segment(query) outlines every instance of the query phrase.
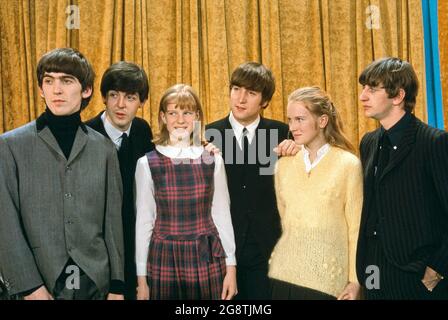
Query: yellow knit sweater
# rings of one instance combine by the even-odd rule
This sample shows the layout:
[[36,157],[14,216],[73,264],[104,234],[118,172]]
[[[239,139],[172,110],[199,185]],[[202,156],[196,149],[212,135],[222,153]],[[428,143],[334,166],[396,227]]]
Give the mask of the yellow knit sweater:
[[363,198],[361,163],[355,155],[336,147],[330,147],[329,151],[313,169],[307,175],[305,168],[302,151],[293,157],[283,157],[278,161],[275,179],[275,185],[279,211],[281,217],[283,232],[271,256],[269,274],[271,278],[314,289],[337,297],[343,290],[348,282],[357,282],[355,264],[357,242]]

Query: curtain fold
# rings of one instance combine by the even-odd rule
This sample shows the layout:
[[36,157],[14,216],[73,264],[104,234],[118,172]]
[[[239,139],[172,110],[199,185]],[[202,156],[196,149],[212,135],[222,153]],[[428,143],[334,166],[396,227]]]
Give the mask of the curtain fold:
[[[45,109],[36,84],[35,67],[42,54],[56,47],[72,46],[84,53],[93,64],[96,75],[94,96],[89,106],[83,113],[83,120],[92,117],[104,108],[99,89],[100,78],[109,65],[120,60],[132,61],[143,66],[150,79],[150,98],[138,115],[148,120],[156,132],[160,96],[168,87],[180,82],[191,84],[198,93],[204,108],[207,122],[216,120],[228,114],[229,78],[232,70],[245,61],[260,61],[272,69],[275,76],[277,89],[269,106],[264,112],[265,116],[285,121],[287,95],[298,87],[317,85],[328,91],[342,115],[348,137],[356,146],[362,134],[378,126],[375,121],[365,119],[358,101],[360,90],[357,80],[359,74],[372,60],[385,56],[398,56],[412,62],[422,85],[419,93],[416,114],[426,121],[422,16],[420,0],[174,0],[10,0],[2,2],[0,14],[0,132],[15,128],[37,117]],[[79,29],[70,29],[65,26],[74,12],[66,9],[71,5],[79,9]]]
[[442,92],[442,96],[444,115],[444,120],[445,130],[448,130],[448,2],[438,0],[438,12],[439,34],[440,63],[441,74]]

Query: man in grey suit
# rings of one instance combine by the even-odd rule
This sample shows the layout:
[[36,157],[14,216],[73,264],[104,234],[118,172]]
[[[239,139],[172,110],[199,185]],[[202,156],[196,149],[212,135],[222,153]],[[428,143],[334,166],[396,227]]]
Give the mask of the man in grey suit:
[[10,295],[18,295],[26,299],[104,299],[123,299],[123,240],[121,215],[122,197],[122,186],[117,155],[112,142],[100,134],[81,123],[80,111],[88,105],[93,89],[94,72],[89,62],[79,51],[69,48],[51,50],[41,58],[37,67],[39,90],[47,106],[46,111],[34,121],[0,136],[0,272]]

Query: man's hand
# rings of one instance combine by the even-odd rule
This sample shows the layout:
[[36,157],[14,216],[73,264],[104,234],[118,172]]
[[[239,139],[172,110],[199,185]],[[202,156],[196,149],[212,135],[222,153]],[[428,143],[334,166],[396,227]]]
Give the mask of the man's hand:
[[223,283],[223,288],[221,296],[222,301],[223,300],[230,300],[238,293],[237,289],[236,272],[236,266],[227,266],[226,274]]
[[219,154],[220,153],[220,149],[216,147],[213,143],[207,143],[204,148],[207,152],[215,154]]
[[107,300],[124,300],[124,295],[120,294],[116,294],[110,293],[107,295]]
[[349,282],[344,289],[342,293],[338,296],[338,300],[357,300],[359,299],[360,291],[360,286],[358,283],[350,282]]
[[278,156],[293,156],[297,154],[300,150],[300,146],[296,144],[294,140],[288,139],[284,139],[278,146],[273,149],[274,152],[276,152]]
[[441,275],[440,275],[434,270],[428,266],[427,265],[423,279],[421,280],[423,284],[424,284],[428,291],[432,291],[443,278]]
[[44,285],[43,285],[30,294],[26,296],[24,296],[24,300],[54,300]]

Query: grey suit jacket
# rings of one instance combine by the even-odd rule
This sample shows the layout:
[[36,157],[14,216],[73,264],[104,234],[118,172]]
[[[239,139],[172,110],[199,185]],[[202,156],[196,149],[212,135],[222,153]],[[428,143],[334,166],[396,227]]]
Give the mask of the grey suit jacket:
[[57,278],[64,271],[64,267],[70,256],[95,283],[100,291],[107,293],[111,279],[123,280],[123,243],[121,209],[122,205],[122,185],[116,151],[111,141],[88,127],[83,126],[78,129],[70,156],[67,160],[47,125],[40,129],[34,121],[28,124],[0,136],[0,269],[10,294],[14,294],[29,290],[44,283],[51,294]]

